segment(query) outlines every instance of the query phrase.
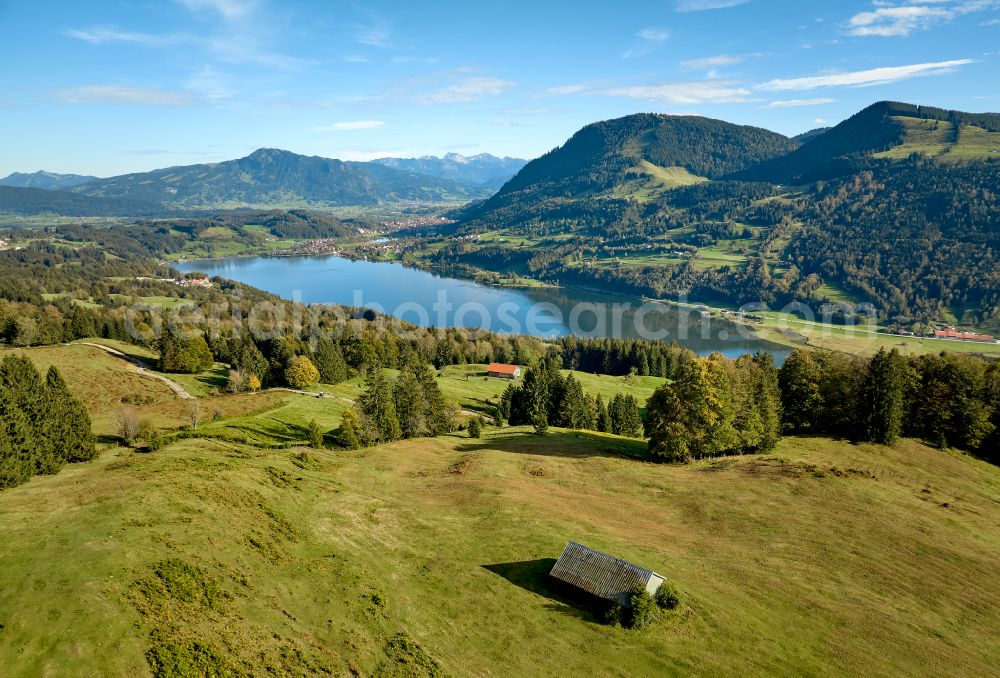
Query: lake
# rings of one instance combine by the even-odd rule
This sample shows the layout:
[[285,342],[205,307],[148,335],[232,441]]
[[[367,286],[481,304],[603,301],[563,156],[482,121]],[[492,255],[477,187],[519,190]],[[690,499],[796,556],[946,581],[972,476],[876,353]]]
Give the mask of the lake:
[[226,277],[301,302],[370,307],[421,326],[480,328],[502,333],[516,333],[548,338],[566,336],[640,338],[676,341],[703,356],[718,351],[730,357],[768,350],[780,364],[789,351],[784,347],[760,339],[746,329],[722,319],[703,317],[700,312],[633,298],[572,288],[493,287],[462,279],[447,277],[393,262],[355,261],[335,256],[300,256],[296,257],[241,257],[179,262],[174,265],[177,270]]

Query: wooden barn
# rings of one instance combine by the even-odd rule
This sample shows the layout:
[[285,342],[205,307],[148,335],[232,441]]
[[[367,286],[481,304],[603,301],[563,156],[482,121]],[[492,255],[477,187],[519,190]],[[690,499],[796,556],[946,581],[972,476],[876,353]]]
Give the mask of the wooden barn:
[[521,373],[520,367],[516,365],[496,363],[489,363],[487,371],[489,376],[510,379],[515,379],[519,377]]
[[643,586],[651,595],[655,594],[666,578],[652,571],[607,554],[594,550],[570,540],[549,574],[553,577],[596,596],[610,601],[626,604],[630,592],[638,586]]

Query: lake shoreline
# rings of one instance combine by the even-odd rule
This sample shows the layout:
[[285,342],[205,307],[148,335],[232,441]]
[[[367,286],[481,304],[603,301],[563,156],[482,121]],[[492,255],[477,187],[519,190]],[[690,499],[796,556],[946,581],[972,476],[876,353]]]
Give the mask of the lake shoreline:
[[721,316],[710,317],[667,301],[570,285],[527,286],[501,285],[460,275],[447,275],[410,262],[361,259],[336,254],[281,256],[265,254],[204,259],[189,259],[171,264],[178,270],[228,278],[265,290],[287,299],[347,306],[368,306],[413,324],[435,327],[461,327],[548,338],[571,335],[586,338],[652,339],[676,342],[704,356],[717,351],[732,358],[758,351],[771,352],[779,363],[789,351],[785,345],[759,337],[753,328]]

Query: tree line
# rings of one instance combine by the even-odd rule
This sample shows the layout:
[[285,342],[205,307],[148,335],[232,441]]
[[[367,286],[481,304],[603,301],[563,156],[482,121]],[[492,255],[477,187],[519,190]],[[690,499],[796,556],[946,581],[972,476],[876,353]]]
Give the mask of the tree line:
[[606,405],[600,395],[594,397],[585,393],[578,379],[572,374],[563,377],[560,371],[561,360],[556,353],[546,358],[536,367],[528,369],[520,385],[510,384],[502,394],[496,410],[496,422],[514,425],[531,425],[537,433],[545,433],[550,425],[562,428],[594,430],[632,437],[641,437],[643,425],[638,401],[630,394],[616,393]]
[[913,437],[938,447],[953,447],[972,452],[994,463],[1000,460],[1000,365],[972,356],[945,353],[906,358],[896,350],[880,349],[870,360],[832,352],[795,350],[778,370],[767,353],[745,356],[733,361],[719,355],[685,360],[676,380],[657,389],[647,403],[646,431],[651,455],[671,462],[721,455],[765,452],[773,448],[783,433],[825,435],[856,441],[892,445],[902,436]]
[[994,462],[1000,459],[1000,365],[974,356],[953,353],[929,354],[913,357],[902,356],[898,351],[881,349],[870,361],[835,353],[794,352],[783,365],[780,375],[785,427],[788,432],[834,435],[850,439],[892,444],[901,436],[914,437],[938,447],[954,447],[976,453]]
[[457,428],[460,413],[457,404],[445,400],[436,381],[436,374],[429,365],[407,360],[396,378],[391,381],[381,369],[373,369],[366,375],[365,388],[353,407],[345,411],[340,425],[334,434],[339,445],[348,449],[387,443],[402,439],[439,436]]
[[88,413],[81,403],[71,394],[57,369],[53,366],[42,376],[27,357],[9,354],[0,361],[0,488],[13,486],[24,482],[34,475],[55,474],[65,463],[91,460],[96,454],[95,442]]

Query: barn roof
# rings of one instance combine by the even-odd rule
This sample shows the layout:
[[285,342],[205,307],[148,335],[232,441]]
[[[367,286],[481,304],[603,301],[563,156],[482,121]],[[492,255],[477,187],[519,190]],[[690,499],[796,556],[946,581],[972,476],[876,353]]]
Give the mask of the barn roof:
[[595,550],[570,540],[549,574],[554,577],[571,584],[601,598],[618,601],[638,586],[649,589],[652,582],[654,591],[664,579],[661,575],[618,558]]
[[490,363],[487,371],[490,373],[511,374],[511,375],[515,374],[519,368],[517,365],[494,363]]

